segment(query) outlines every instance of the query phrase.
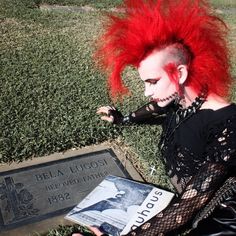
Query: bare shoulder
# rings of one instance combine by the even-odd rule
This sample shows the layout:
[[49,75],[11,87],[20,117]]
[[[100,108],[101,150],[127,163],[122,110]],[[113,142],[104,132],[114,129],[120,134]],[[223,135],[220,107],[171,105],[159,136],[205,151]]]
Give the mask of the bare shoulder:
[[225,107],[230,105],[231,103],[225,99],[216,95],[209,95],[206,100],[204,104],[202,105],[201,109],[208,109],[217,110]]

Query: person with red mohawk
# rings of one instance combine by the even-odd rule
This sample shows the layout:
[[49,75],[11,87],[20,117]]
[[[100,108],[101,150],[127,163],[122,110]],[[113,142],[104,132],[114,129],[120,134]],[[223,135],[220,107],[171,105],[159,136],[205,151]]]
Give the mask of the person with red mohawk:
[[[235,170],[236,160],[236,105],[228,100],[232,83],[229,61],[229,51],[226,40],[227,28],[224,22],[216,16],[207,1],[203,0],[124,0],[120,12],[109,15],[104,34],[101,37],[96,57],[102,67],[108,73],[108,86],[110,94],[113,99],[120,99],[129,92],[122,82],[121,74],[127,65],[136,67],[145,86],[145,94],[151,101],[142,107],[126,116],[112,106],[104,106],[99,108],[97,113],[102,115],[101,119],[116,124],[160,124],[163,129],[159,144],[159,148],[163,158],[167,172],[178,193],[178,195],[167,208],[150,220],[127,235],[135,235],[149,236],[158,235],[178,235],[183,229],[186,235],[208,236],[231,235],[236,235],[236,174]],[[97,236],[105,235],[97,229],[91,228]]]

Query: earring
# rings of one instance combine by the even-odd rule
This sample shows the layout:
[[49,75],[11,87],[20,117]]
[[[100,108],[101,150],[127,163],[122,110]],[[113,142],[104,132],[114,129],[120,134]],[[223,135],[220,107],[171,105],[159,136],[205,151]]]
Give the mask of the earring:
[[184,88],[182,84],[179,84],[178,87],[178,92],[175,93],[177,94],[175,100],[175,104],[179,104],[181,107],[185,107],[186,106],[186,102],[184,94]]
[[178,105],[179,105],[183,108],[186,107],[186,102],[185,97],[180,95],[180,94],[176,92],[175,100],[175,104]]
[[184,108],[186,107],[186,101],[184,96],[180,97],[179,105],[183,106],[181,107]]

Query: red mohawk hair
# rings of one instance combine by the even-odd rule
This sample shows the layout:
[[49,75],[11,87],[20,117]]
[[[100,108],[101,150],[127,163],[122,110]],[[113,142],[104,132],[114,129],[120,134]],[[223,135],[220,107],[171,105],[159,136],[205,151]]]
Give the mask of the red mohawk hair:
[[122,81],[121,76],[122,71],[128,64],[137,67],[142,59],[154,49],[161,49],[167,46],[180,44],[191,53],[191,59],[188,66],[189,70],[189,75],[187,81],[187,85],[191,87],[197,92],[207,84],[209,93],[214,93],[221,96],[227,96],[230,88],[231,78],[229,71],[229,55],[226,40],[227,28],[223,21],[213,14],[212,10],[205,0],[125,0],[119,13],[109,15],[104,33],[99,40],[100,44],[95,57],[99,60],[105,70],[109,72],[108,84],[110,89],[110,93],[113,98],[120,96],[128,92]]

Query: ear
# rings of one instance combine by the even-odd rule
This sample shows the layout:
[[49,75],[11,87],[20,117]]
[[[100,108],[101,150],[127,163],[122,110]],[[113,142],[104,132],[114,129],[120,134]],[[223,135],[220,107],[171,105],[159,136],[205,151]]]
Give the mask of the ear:
[[177,68],[179,75],[179,84],[182,85],[184,84],[188,76],[188,70],[186,65],[179,65]]

